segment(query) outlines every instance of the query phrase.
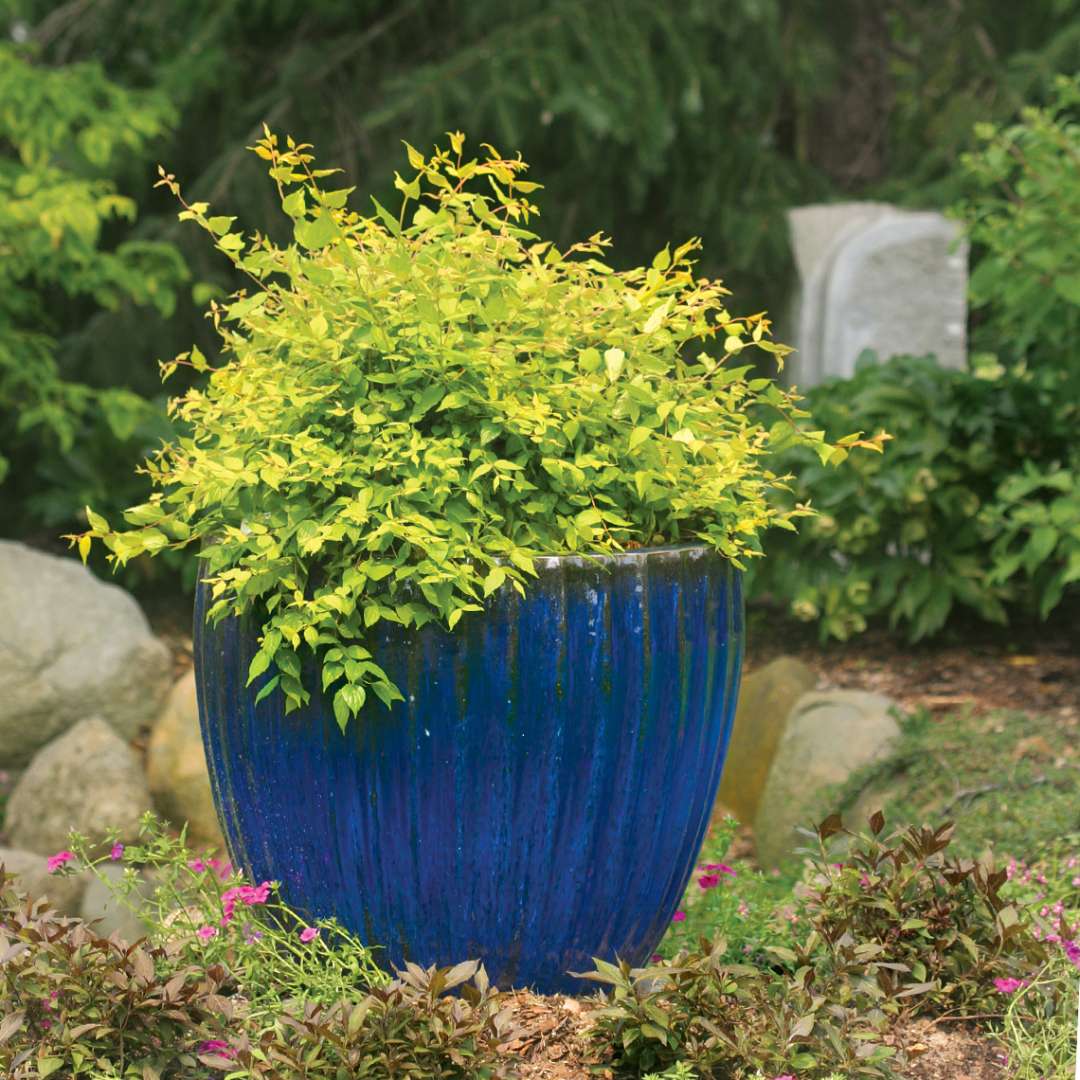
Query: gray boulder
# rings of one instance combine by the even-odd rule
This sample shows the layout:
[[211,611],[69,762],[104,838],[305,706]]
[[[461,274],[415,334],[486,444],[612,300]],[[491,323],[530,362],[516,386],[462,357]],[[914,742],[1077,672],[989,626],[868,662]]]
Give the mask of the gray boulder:
[[82,896],[88,883],[84,875],[72,875],[50,874],[47,865],[47,857],[40,853],[10,848],[0,848],[0,863],[8,873],[14,876],[16,888],[33,898],[46,897],[51,905],[65,915],[78,915]]
[[[79,914],[84,921],[93,923],[94,932],[106,938],[116,931],[122,939],[130,943],[148,936],[149,929],[128,906],[121,901],[104,881],[94,876],[85,890]],[[148,898],[154,892],[154,885],[145,877],[140,877],[139,884],[124,898],[136,906],[140,898]],[[105,878],[115,883],[122,878],[125,869],[119,864],[106,863],[100,866],[98,872]]]
[[802,696],[816,686],[816,675],[807,665],[792,657],[782,656],[742,678],[735,719],[717,799],[718,807],[731,812],[740,822],[752,823],[778,746],[792,709]]
[[88,837],[93,844],[102,841],[110,828],[118,830],[122,841],[131,842],[137,839],[139,820],[152,804],[138,756],[107,723],[96,717],[78,723],[39,752],[18,782],[8,802],[6,830],[10,842],[18,847],[47,854],[66,848],[68,832],[73,829]]
[[199,721],[194,671],[190,670],[175,684],[154,727],[147,750],[147,781],[157,809],[177,826],[187,823],[189,844],[196,848],[213,848],[224,852],[224,845],[213,800]]
[[892,711],[896,704],[884,695],[854,690],[833,690],[805,694],[795,707],[781,739],[762,794],[754,824],[758,861],[765,870],[787,863],[796,848],[804,845],[804,839],[794,829],[812,826],[837,808],[828,804],[828,790],[848,779],[854,771],[887,755],[900,730]]
[[153,635],[137,603],[120,587],[100,581],[77,560],[41,553],[14,541],[0,541],[0,768],[22,766],[37,749],[87,715],[100,715],[126,740],[153,720],[170,683],[170,660],[167,648]]

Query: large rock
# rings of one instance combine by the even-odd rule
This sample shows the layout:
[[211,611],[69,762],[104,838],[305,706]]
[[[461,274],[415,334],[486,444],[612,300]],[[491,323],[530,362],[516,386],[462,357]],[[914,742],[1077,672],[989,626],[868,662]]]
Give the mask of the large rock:
[[102,841],[110,828],[118,830],[123,842],[136,841],[140,817],[152,804],[138,756],[104,720],[93,718],[78,723],[39,752],[18,782],[8,802],[6,831],[11,843],[24,849],[50,854],[66,847],[68,832],[73,829],[88,837],[93,844]]
[[47,865],[47,857],[40,853],[0,847],[0,863],[7,872],[15,877],[15,888],[33,898],[47,897],[50,904],[63,914],[75,916],[79,914],[81,898],[87,885],[86,877],[81,875],[50,874]]
[[829,804],[829,789],[844,782],[856,770],[886,755],[900,731],[892,712],[896,703],[883,695],[855,690],[834,690],[804,694],[794,709],[779,744],[759,805],[754,825],[758,859],[763,868],[770,869],[788,861],[796,847],[804,846],[804,839],[795,832],[797,826],[811,827],[836,808]]
[[753,822],[775,753],[790,714],[797,701],[816,685],[816,675],[807,665],[792,657],[780,657],[744,677],[740,689],[737,710],[717,800],[718,805],[745,823]]
[[896,354],[921,355],[933,353],[944,367],[964,368],[966,361],[967,247],[958,224],[937,212],[904,210],[884,203],[860,202],[806,206],[789,211],[788,218],[800,284],[793,327],[795,351],[786,374],[804,390],[831,376],[850,377],[860,354],[869,349],[884,359]]
[[16,542],[0,541],[0,768],[24,765],[41,746],[87,715],[101,716],[126,740],[154,719],[170,682],[170,659],[166,647],[153,636],[137,603],[119,587],[99,581],[75,559],[43,554]]
[[[94,932],[106,938],[116,931],[123,940],[131,943],[146,937],[151,930],[116,894],[105,880],[93,877],[85,890],[79,914],[84,921],[93,924]],[[123,898],[136,907],[141,899],[145,900],[153,895],[154,885],[144,876],[140,876],[139,884]],[[100,875],[115,885],[123,877],[124,871],[122,865],[105,863],[99,867]]]
[[189,843],[194,847],[213,847],[223,852],[224,846],[213,800],[199,723],[194,670],[183,676],[174,686],[152,733],[147,753],[147,778],[150,791],[159,812],[178,826],[187,821]]

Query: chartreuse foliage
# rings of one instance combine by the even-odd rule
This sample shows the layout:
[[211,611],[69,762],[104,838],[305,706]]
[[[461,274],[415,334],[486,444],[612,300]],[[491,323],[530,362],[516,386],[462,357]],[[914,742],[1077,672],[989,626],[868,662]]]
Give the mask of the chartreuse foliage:
[[[694,240],[659,252],[649,267],[616,273],[601,260],[608,241],[599,234],[561,251],[527,229],[536,184],[522,179],[526,164],[487,147],[481,159],[466,157],[460,133],[429,158],[408,147],[409,173],[396,179],[402,203],[393,214],[374,199],[371,217],[347,208],[350,189],[325,189],[307,148],[268,133],[253,149],[268,162],[295,240],[283,248],[261,233],[246,237],[204,203],[187,204],[180,216],[202,225],[250,283],[230,304],[212,308],[224,350],[205,387],[173,402],[173,412],[192,433],[166,446],[145,466],[160,491],[125,514],[127,528],[114,529],[96,513],[78,543],[83,553],[100,537],[117,563],[172,547],[200,544],[214,601],[208,616],[251,615],[263,629],[249,677],[271,673],[259,695],[281,689],[291,710],[310,698],[301,680],[301,652],[316,652],[341,726],[364,705],[369,688],[388,705],[400,695],[364,646],[369,631],[383,620],[416,627],[437,619],[450,628],[503,585],[523,591],[537,555],[697,539],[738,562],[753,551],[762,528],[791,525],[803,507],[781,507],[768,497],[784,483],[762,456],[787,443],[810,446],[824,462],[843,460],[856,435],[827,445],[821,432],[802,433],[795,397],[734,359],[760,349],[781,359],[787,348],[770,342],[764,315],[732,315],[722,283],[693,276]],[[196,348],[169,365],[210,366]],[[162,183],[181,196],[174,177],[163,173]]]

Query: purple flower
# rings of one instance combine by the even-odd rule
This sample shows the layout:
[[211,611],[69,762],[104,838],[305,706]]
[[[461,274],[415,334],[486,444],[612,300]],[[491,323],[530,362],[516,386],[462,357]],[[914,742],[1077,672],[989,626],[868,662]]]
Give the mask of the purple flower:
[[1080,946],[1073,942],[1064,942],[1064,947],[1067,958],[1074,967],[1080,970]]
[[223,1057],[230,1058],[234,1058],[237,1054],[227,1042],[220,1040],[208,1040],[199,1044],[198,1049],[198,1053],[203,1054],[216,1054]]

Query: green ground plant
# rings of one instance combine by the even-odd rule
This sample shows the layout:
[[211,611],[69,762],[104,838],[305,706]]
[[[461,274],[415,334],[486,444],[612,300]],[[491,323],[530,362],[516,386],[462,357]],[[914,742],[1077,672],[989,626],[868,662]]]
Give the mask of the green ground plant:
[[[227,860],[189,851],[184,835],[174,836],[149,812],[141,822],[138,844],[123,846],[113,836],[102,845],[89,845],[84,837],[73,833],[68,844],[71,857],[59,872],[90,871],[146,926],[149,938],[156,944],[171,943],[181,961],[207,968],[223,966],[236,984],[243,987],[250,1018],[256,1023],[279,1013],[289,1002],[303,1000],[329,1007],[362,990],[386,984],[389,976],[378,966],[377,955],[332,919],[323,919],[310,926],[280,899],[275,882],[248,883]],[[105,874],[105,867],[124,867],[119,879]]]
[[616,1075],[635,1076],[685,1063],[707,1075],[820,1075],[832,1069],[846,1076],[892,1076],[894,1051],[882,1038],[896,1018],[1000,1007],[1001,987],[1019,983],[1041,969],[1051,955],[1034,911],[1011,902],[1003,893],[1010,871],[947,855],[953,828],[908,827],[884,836],[884,816],[875,814],[868,833],[849,833],[834,814],[813,833],[805,874],[793,901],[799,918],[787,927],[787,941],[738,961],[738,941],[706,937],[643,969],[599,962],[587,977],[611,990],[611,1003],[597,1014],[596,1042],[612,1047]]
[[1046,962],[1026,979],[1000,984],[1008,1006],[998,1031],[1007,1051],[1010,1074],[1021,1080],[1071,1080],[1075,1074],[1077,1026],[1077,992],[1080,976],[1080,832],[1051,838],[1031,848],[1028,859],[1010,859],[1008,893],[1035,914],[1039,935],[1047,944],[1049,954]]
[[[409,966],[391,976],[375,966],[371,953],[330,919],[309,925],[277,900],[275,883],[246,883],[225,863],[190,851],[149,815],[143,820],[139,844],[89,847],[79,835],[49,861],[56,873],[93,872],[147,925],[148,938],[135,944],[100,937],[89,924],[63,917],[16,892],[9,878],[0,880],[0,1064],[10,1080],[192,1080],[224,1074],[236,1080],[324,1080],[429,1077],[450,1080],[493,1080],[507,1073],[497,1048],[512,1037],[508,1015],[479,962],[466,962],[444,969]],[[120,881],[101,872],[107,862],[126,866]],[[137,866],[155,885],[149,894],[138,888]]]
[[203,575],[214,596],[207,617],[246,616],[262,631],[248,681],[261,678],[259,696],[280,691],[290,712],[311,698],[300,677],[303,653],[316,655],[340,726],[361,711],[370,690],[388,706],[401,696],[365,647],[380,621],[419,627],[436,619],[449,629],[503,585],[523,593],[537,555],[701,541],[741,565],[763,528],[791,526],[806,511],[768,498],[786,479],[771,469],[767,454],[782,446],[801,444],[834,464],[856,446],[879,450],[884,434],[867,441],[848,433],[826,444],[820,431],[800,429],[797,397],[754,372],[747,356],[784,357],[763,315],[735,316],[720,282],[694,276],[695,239],[657,253],[650,266],[617,273],[601,260],[609,243],[600,233],[561,251],[525,227],[536,211],[524,162],[487,149],[469,159],[460,133],[429,157],[408,146],[408,177],[397,176],[401,206],[392,214],[375,199],[369,218],[347,208],[351,188],[327,189],[308,149],[266,132],[253,149],[267,162],[293,233],[284,247],[260,232],[247,237],[202,202],[186,204],[172,176],[161,180],[249,283],[228,304],[212,307],[224,358],[212,366],[196,347],[170,363],[209,372],[208,385],[173,402],[173,412],[192,434],[166,444],[145,466],[158,491],[147,502],[126,511],[119,529],[91,510],[89,531],[71,539],[85,558],[94,539],[105,542],[114,563],[202,544]]
[[[0,1064],[13,1079],[182,1080],[218,1075],[239,1080],[340,1080],[340,1076],[490,1080],[514,1075],[514,1059],[504,1051],[519,1038],[510,1012],[475,961],[440,970],[409,966],[392,978],[376,969],[368,952],[328,921],[308,925],[275,901],[273,886],[241,883],[229,868],[192,852],[147,817],[140,844],[90,850],[78,837],[51,861],[57,872],[95,871],[149,928],[146,940],[132,944],[101,938],[82,921],[62,918],[0,882]],[[898,1020],[966,1011],[1000,1016],[1000,1030],[1021,1076],[1055,1076],[1065,1060],[1064,1027],[1075,1005],[1073,974],[1080,963],[1080,836],[1059,838],[1026,863],[1014,860],[1001,870],[948,855],[951,828],[908,827],[887,835],[878,815],[867,833],[846,833],[835,816],[814,831],[802,883],[776,910],[781,937],[767,946],[752,927],[745,940],[703,937],[641,969],[600,962],[585,976],[609,992],[590,1035],[597,1053],[621,1078],[657,1074],[664,1080],[711,1076],[891,1077],[904,1064],[884,1037]],[[100,871],[117,861],[158,883],[151,895]],[[734,935],[747,928],[732,919]]]
[[670,960],[681,951],[694,947],[702,937],[722,937],[728,942],[730,961],[759,963],[768,959],[767,948],[784,944],[791,936],[797,916],[791,893],[791,881],[764,873],[748,860],[731,858],[729,852],[738,827],[734,818],[729,817],[710,827],[684,900],[658,950],[659,956]]

